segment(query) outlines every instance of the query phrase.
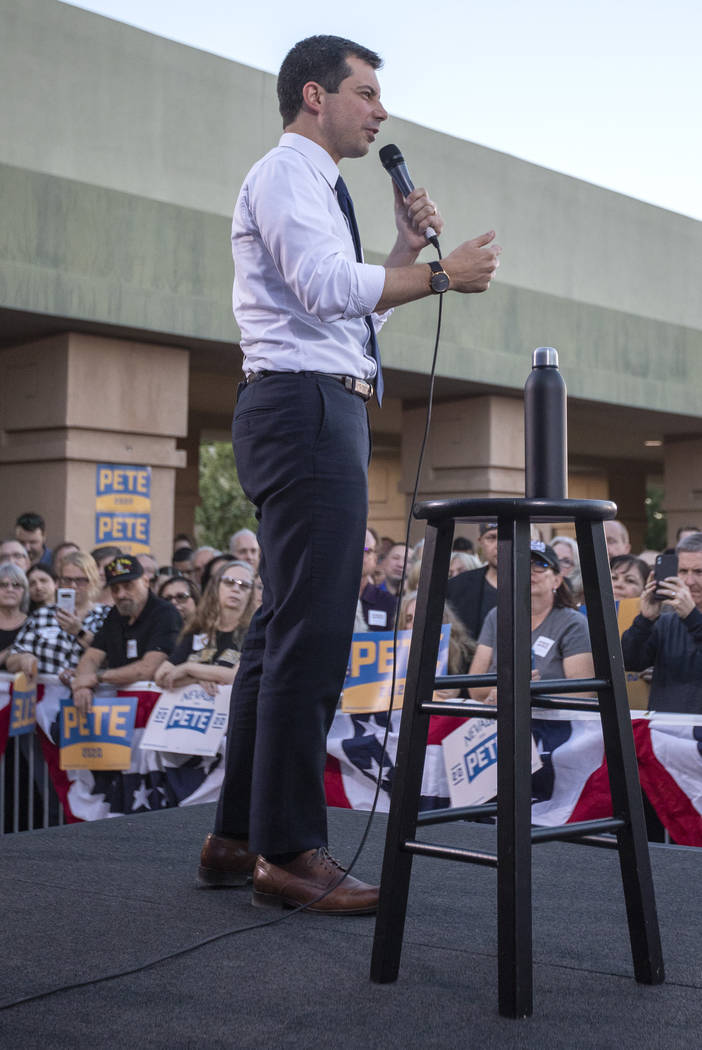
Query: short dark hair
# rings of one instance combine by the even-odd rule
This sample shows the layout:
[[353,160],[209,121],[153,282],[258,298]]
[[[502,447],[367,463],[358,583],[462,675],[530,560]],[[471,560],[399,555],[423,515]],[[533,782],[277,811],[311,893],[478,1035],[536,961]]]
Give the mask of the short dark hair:
[[303,105],[302,88],[310,81],[318,82],[328,93],[337,93],[342,81],[351,75],[352,71],[345,59],[350,55],[359,58],[376,70],[382,66],[382,60],[378,54],[348,39],[326,35],[316,35],[297,42],[286,56],[281,66],[277,83],[279,108],[285,128],[295,119]]
[[695,532],[687,536],[678,542],[675,549],[678,554],[687,552],[692,553],[698,553],[702,551],[702,532]]
[[45,521],[43,517],[37,513],[33,512],[27,512],[20,515],[16,521],[16,527],[19,527],[28,532],[33,532],[39,529],[45,534]]
[[650,571],[650,566],[642,559],[631,554],[614,555],[610,560],[610,570],[620,569],[627,573],[632,569],[638,573],[645,587]]

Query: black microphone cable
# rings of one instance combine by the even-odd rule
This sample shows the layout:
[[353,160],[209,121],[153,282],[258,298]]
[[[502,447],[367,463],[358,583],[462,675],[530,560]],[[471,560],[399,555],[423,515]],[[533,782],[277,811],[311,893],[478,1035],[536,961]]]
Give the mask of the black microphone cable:
[[[429,379],[429,388],[424,428],[405,531],[405,552],[402,573],[398,588],[398,605],[393,634],[393,664],[389,702],[373,802],[359,843],[347,868],[336,882],[317,897],[303,905],[288,909],[270,919],[228,929],[198,940],[182,948],[157,956],[137,965],[84,980],[56,986],[0,1004],[0,1012],[63,992],[72,991],[143,972],[165,962],[184,956],[225,938],[279,924],[318,903],[335,890],[354,869],[366,845],[377,809],[381,788],[397,682],[396,657],[399,626],[399,607],[406,579],[412,516],[418,493],[426,448],[430,431],[438,354],[441,332],[443,305],[443,294],[439,294],[437,323]],[[435,235],[430,241],[437,250],[438,258],[442,258],[438,240]]]

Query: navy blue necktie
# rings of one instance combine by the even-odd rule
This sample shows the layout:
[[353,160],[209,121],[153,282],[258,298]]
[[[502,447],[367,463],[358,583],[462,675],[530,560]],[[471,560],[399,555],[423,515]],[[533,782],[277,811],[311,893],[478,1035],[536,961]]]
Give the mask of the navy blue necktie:
[[[362,255],[360,237],[352,201],[349,194],[343,178],[339,176],[335,188],[340,209],[346,218],[352,237],[357,261],[362,262]],[[375,379],[375,390],[378,403],[382,403],[384,385],[378,344],[371,316],[366,316],[365,320],[368,327],[370,336],[368,344],[368,349],[370,354],[376,362],[377,369]]]

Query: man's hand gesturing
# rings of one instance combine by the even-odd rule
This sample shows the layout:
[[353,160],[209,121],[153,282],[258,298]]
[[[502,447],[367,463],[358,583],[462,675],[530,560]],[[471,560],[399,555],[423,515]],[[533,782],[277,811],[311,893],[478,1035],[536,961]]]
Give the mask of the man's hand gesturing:
[[487,291],[499,265],[499,256],[503,248],[492,243],[496,234],[493,230],[461,244],[443,260],[443,267],[450,277],[450,290],[465,293],[475,293]]

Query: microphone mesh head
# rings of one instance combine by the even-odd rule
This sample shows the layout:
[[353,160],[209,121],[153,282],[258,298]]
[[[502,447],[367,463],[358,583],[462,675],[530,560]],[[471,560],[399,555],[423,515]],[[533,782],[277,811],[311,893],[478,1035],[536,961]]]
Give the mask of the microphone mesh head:
[[380,161],[385,169],[389,170],[399,164],[404,162],[403,156],[396,144],[388,144],[380,149],[379,154]]

